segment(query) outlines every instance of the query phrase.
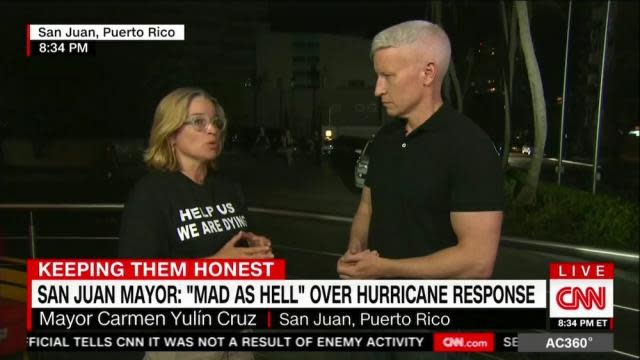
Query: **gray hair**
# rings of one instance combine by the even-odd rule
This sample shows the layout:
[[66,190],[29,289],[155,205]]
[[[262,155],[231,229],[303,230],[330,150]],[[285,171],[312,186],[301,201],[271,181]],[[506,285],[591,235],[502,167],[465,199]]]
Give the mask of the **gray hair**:
[[387,48],[415,44],[420,54],[424,56],[428,55],[432,56],[441,69],[443,69],[442,76],[446,73],[449,65],[451,54],[451,47],[449,39],[447,35],[443,29],[437,25],[427,21],[421,20],[413,20],[397,24],[387,28],[378,33],[372,41],[370,53],[372,59],[376,51]]

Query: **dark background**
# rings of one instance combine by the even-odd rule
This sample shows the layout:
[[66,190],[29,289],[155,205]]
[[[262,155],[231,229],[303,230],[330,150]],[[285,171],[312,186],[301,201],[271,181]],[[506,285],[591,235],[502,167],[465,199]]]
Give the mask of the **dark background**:
[[[368,40],[383,28],[405,20],[431,18],[431,3],[427,1],[373,2],[329,1],[297,2],[274,1],[270,2],[91,2],[67,1],[63,2],[26,2],[3,4],[0,17],[2,52],[0,63],[0,139],[31,139],[36,147],[52,139],[143,139],[147,136],[155,106],[162,96],[178,86],[199,85],[217,95],[223,104],[229,104],[230,117],[237,125],[248,126],[251,120],[238,118],[237,90],[225,75],[237,64],[243,64],[248,80],[254,75],[256,52],[251,50],[233,51],[237,46],[234,39],[250,40],[261,25],[275,32],[314,32],[358,36]],[[626,146],[628,131],[638,124],[638,88],[637,1],[618,1],[612,8],[605,85],[604,118],[602,124],[601,161],[614,169],[617,176],[633,167],[619,160],[633,154],[635,148]],[[605,1],[583,1],[574,3],[569,65],[566,129],[567,133],[567,158],[590,163],[594,152],[600,53]],[[506,53],[498,2],[488,1],[443,2],[443,21],[453,43],[453,58],[461,82],[481,83],[489,79],[498,80],[506,62]],[[108,23],[132,24],[161,23],[185,24],[186,38],[185,42],[98,42],[94,57],[64,57],[29,58],[25,57],[25,27],[27,23],[93,24]],[[564,1],[537,1],[530,3],[531,30],[544,84],[548,118],[547,155],[555,156],[558,146],[561,103],[565,37],[568,3]],[[465,94],[465,113],[479,123],[498,144],[503,138],[503,100],[499,89],[491,95],[471,87]],[[517,53],[511,141],[525,143],[534,141],[528,79],[522,56]],[[11,193],[17,201],[21,193],[4,188],[3,194]],[[612,192],[629,186],[616,184],[609,188]],[[468,52],[478,52],[471,65]],[[488,49],[495,49],[496,56],[487,56]]]

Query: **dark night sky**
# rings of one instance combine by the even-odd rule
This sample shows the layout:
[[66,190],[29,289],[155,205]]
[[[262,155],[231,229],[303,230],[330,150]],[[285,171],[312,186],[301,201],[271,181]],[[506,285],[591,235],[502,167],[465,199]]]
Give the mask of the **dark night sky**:
[[[404,21],[418,19],[426,19],[430,2],[426,1],[374,1],[307,1],[303,2],[277,1],[269,2],[269,19],[273,31],[299,31],[357,35],[371,38],[378,32],[387,27]],[[478,41],[497,36],[500,30],[497,26],[498,14],[497,2],[482,1],[478,2],[459,1],[455,3],[458,16],[458,26],[460,30],[473,36]],[[451,22],[453,5],[444,2],[445,20],[445,29],[449,31],[452,26]],[[470,12],[473,16],[464,16]]]
[[383,28],[405,20],[424,18],[426,1],[404,1],[392,2],[386,1],[354,2],[346,1],[342,2],[328,1],[293,2],[269,2],[269,17],[273,31],[292,31],[323,32],[349,34],[371,37]]
[[[235,79],[218,79],[218,74],[224,72],[226,50],[233,40],[224,39],[225,31],[245,31],[241,20],[257,17],[269,23],[271,31],[324,33],[352,35],[370,39],[382,29],[403,21],[429,18],[431,1],[385,0],[358,1],[350,0],[237,2],[240,6],[232,6],[233,16],[215,11],[226,6],[212,6],[213,1],[174,1],[149,2],[116,0],[108,2],[69,0],[5,2],[0,7],[0,41],[4,46],[0,58],[0,140],[6,136],[95,138],[107,136],[122,137],[146,137],[154,109],[159,98],[175,87],[196,84],[214,92],[224,104],[235,104],[234,114],[241,114],[246,107],[238,93],[247,94],[250,90],[237,90]],[[25,58],[25,27],[26,23],[97,24],[149,24],[162,23],[185,24],[187,33],[193,35],[183,43],[125,42],[99,45],[97,56],[84,58],[73,57]],[[620,133],[638,124],[638,2],[618,1],[611,41],[613,48],[605,99],[605,120],[602,130],[604,157],[616,151]],[[504,58],[498,59],[476,58],[474,66],[469,66],[466,55],[483,41],[496,46],[499,58],[504,42],[498,0],[461,0],[453,2],[444,0],[444,27],[452,41],[454,62],[462,85],[496,78]],[[556,99],[562,92],[562,82],[567,5],[565,0],[530,1],[531,30],[547,99],[549,132],[548,150],[553,153],[560,116],[560,106]],[[573,2],[576,10],[574,21],[569,78],[567,129],[573,144],[588,144],[593,138],[589,132],[595,110],[584,105],[587,99],[595,99],[597,86],[586,86],[587,79],[600,69],[588,69],[590,54],[601,31],[592,25],[593,9],[605,3],[601,0]],[[495,139],[501,139],[503,128],[503,105],[501,96],[465,93],[465,113],[479,123]],[[521,60],[516,69],[514,102],[512,108],[512,132],[532,128],[531,99],[526,69]],[[252,51],[243,51],[239,60],[249,64],[256,60]],[[588,146],[568,150],[570,154],[589,154]],[[255,31],[255,23],[251,22],[247,31]],[[249,65],[246,76],[251,76]]]
[[[379,31],[391,25],[407,20],[428,18],[429,1],[352,1],[274,1],[260,3],[268,9],[265,20],[270,23],[271,30],[286,32],[312,32],[354,35],[371,38]],[[53,17],[58,22],[76,23],[86,21],[90,23],[145,23],[145,19],[153,18],[153,5],[131,6],[116,2],[107,6],[78,1],[50,2],[25,2],[30,10],[26,12],[24,2],[20,4],[18,14],[11,9],[11,5],[3,6],[0,37],[6,49],[0,62],[0,72],[8,71],[14,74],[24,71],[31,71],[29,65],[44,63],[44,60],[27,62],[24,57],[24,24],[28,22],[45,22]],[[464,59],[468,49],[475,46],[481,41],[491,41],[501,45],[502,38],[498,1],[457,1],[453,3],[444,1],[444,27],[451,37],[455,61],[463,71],[466,65]],[[564,36],[566,20],[566,3],[559,1],[535,1],[530,14],[533,36],[547,94],[551,100],[560,93],[562,69],[564,54]],[[178,4],[172,1],[163,1],[165,5],[175,6],[176,11],[167,16],[166,23],[185,23],[189,32],[189,19],[195,16],[201,23],[204,15],[198,12],[201,6],[208,2],[190,1]],[[110,80],[113,74],[105,70],[117,68],[129,69],[130,63],[120,57],[103,65],[104,80]],[[58,71],[55,65],[60,64],[60,70],[67,64],[72,71],[81,60],[75,59],[51,59],[52,71]],[[634,40],[637,48],[637,32],[618,31],[618,34],[631,36],[630,43]],[[621,13],[637,14],[637,5],[630,11],[625,8]],[[91,72],[84,78],[101,77],[100,73]],[[637,17],[630,16],[626,21],[637,25]],[[637,50],[623,58],[637,59]],[[139,14],[128,13],[121,10],[135,8]],[[151,66],[161,58],[150,57]],[[212,24],[216,18],[219,14],[211,14]],[[628,67],[637,73],[637,65]],[[17,92],[10,85],[6,91]],[[256,3],[246,2],[248,8]],[[22,82],[22,76],[13,76]],[[593,6],[588,3],[581,3],[588,7]],[[626,29],[629,25],[618,25]],[[150,48],[154,44],[143,44]],[[59,13],[65,8],[64,16]],[[622,96],[629,91],[621,91]]]

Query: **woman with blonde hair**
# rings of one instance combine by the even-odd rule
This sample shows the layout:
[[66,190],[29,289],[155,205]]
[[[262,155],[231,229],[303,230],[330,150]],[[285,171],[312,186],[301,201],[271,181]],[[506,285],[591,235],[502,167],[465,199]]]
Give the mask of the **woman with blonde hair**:
[[[215,172],[214,166],[223,148],[227,124],[225,113],[219,102],[205,91],[198,88],[179,88],[166,95],[157,106],[144,160],[151,171],[138,182],[130,194],[123,213],[119,244],[119,257],[132,258],[273,258],[270,239],[248,232],[247,209],[242,192],[239,186]],[[251,359],[252,353],[187,352],[181,353],[147,352],[144,359]]]

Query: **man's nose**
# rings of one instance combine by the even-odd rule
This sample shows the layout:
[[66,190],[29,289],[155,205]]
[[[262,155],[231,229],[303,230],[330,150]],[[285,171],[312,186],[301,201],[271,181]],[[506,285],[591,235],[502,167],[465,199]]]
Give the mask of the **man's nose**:
[[379,78],[378,78],[376,82],[374,93],[375,96],[378,97],[382,96],[386,91],[386,86],[383,79]]

